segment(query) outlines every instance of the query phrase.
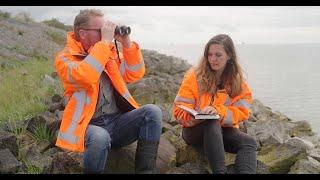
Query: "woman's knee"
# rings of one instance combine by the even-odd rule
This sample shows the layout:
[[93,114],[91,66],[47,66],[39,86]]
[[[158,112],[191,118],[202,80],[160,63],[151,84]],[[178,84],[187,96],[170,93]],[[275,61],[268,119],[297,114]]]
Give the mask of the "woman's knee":
[[258,146],[256,141],[255,138],[251,137],[253,136],[246,135],[246,136],[244,139],[243,137],[241,142],[242,146],[249,147],[252,149],[254,149],[256,151]]
[[221,134],[222,130],[221,132],[221,126],[219,121],[215,120],[207,120],[207,123],[205,127],[205,131],[209,131],[211,133],[218,134],[216,133]]

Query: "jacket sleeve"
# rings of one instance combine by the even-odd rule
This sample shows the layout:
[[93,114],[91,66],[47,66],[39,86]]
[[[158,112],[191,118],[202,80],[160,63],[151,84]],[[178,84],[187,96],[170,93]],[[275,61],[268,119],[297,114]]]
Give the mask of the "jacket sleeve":
[[130,48],[127,48],[123,47],[122,52],[123,50],[123,56],[122,54],[120,58],[122,59],[120,66],[120,71],[123,78],[126,83],[132,83],[139,80],[144,76],[145,70],[145,66],[140,47],[139,46],[136,42],[132,42]]
[[191,115],[187,112],[176,106],[177,105],[183,105],[192,109],[196,109],[196,97],[195,88],[197,87],[196,83],[193,79],[192,76],[195,74],[190,73],[190,69],[185,75],[177,95],[174,101],[173,108],[173,114],[177,122],[183,126],[184,127],[191,127],[201,122],[193,119]]
[[93,84],[98,83],[100,75],[104,69],[107,62],[111,54],[110,44],[103,42],[99,42],[94,45],[89,54],[84,60],[80,61],[71,60],[71,55],[68,53],[61,53],[56,56],[55,61],[55,67],[58,75],[65,86],[69,86],[69,88],[73,88],[78,90],[81,89],[86,89],[90,88]]
[[250,107],[252,103],[253,99],[252,97],[252,93],[247,83],[243,83],[242,86],[242,90],[241,94],[235,97],[231,100],[229,98],[226,103],[222,104],[214,105],[214,106],[220,115],[221,117],[222,115],[221,122],[222,126],[227,127],[238,126],[239,123],[248,119],[250,114]]

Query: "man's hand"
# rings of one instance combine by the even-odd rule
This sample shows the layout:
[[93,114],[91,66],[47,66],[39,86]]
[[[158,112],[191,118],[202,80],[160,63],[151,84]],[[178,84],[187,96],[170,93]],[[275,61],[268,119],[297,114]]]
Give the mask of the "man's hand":
[[[115,40],[119,41],[122,45],[122,46],[126,48],[130,48],[131,46],[131,44],[130,35],[126,35],[122,36],[118,34],[114,36]],[[117,25],[120,26],[122,25]]]
[[201,112],[201,113],[210,114],[216,114],[217,112],[215,108],[211,106],[206,106]]
[[114,36],[114,32],[117,25],[114,23],[110,21],[106,21],[101,29],[101,41],[103,41],[107,43],[109,43],[113,40]]

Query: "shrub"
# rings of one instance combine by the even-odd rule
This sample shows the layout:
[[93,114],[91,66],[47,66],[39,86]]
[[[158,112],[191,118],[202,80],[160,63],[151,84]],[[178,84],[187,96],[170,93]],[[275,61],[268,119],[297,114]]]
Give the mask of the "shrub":
[[42,23],[47,24],[49,26],[55,27],[61,29],[68,31],[72,30],[72,26],[65,25],[65,24],[61,22],[57,19],[55,18],[50,19],[52,20],[48,20],[42,21]]
[[25,12],[22,12],[18,13],[15,17],[15,19],[21,22],[25,22],[29,23],[30,22],[34,22],[34,21],[31,17],[30,13]]
[[31,136],[33,137],[35,141],[39,142],[43,141],[52,142],[52,141],[54,137],[54,132],[52,130],[48,129],[46,125],[42,123],[37,125],[36,125],[34,130],[34,134]]
[[4,12],[0,11],[0,17],[3,18],[10,18],[11,17],[11,13],[8,12]]
[[53,31],[46,29],[48,30],[44,30],[44,33],[48,35],[52,40],[53,41],[60,45],[63,45],[65,43],[66,39],[65,35],[61,33]]

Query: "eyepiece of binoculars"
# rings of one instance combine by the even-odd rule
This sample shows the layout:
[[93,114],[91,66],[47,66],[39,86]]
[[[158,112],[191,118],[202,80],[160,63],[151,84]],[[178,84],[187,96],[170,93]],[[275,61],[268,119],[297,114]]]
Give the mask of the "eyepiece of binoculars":
[[131,28],[128,26],[117,26],[115,30],[115,34],[118,34],[122,36],[127,35],[131,33]]

